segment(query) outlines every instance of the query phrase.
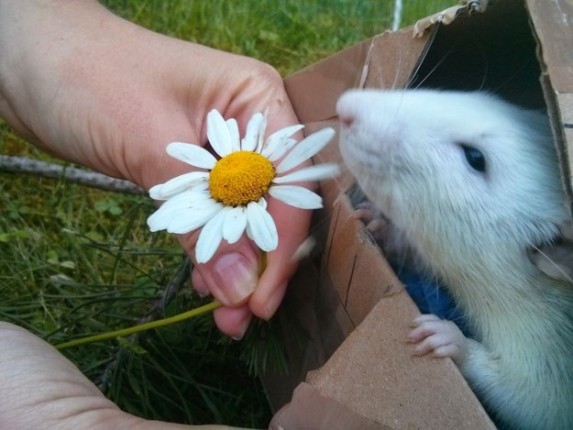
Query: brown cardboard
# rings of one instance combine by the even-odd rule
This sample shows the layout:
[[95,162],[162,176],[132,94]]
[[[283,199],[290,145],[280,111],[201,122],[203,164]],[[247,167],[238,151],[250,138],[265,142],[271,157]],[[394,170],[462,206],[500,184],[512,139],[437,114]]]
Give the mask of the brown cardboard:
[[[289,361],[289,374],[267,374],[264,380],[272,407],[277,411],[270,426],[277,429],[393,429],[412,428],[445,429],[489,429],[495,427],[451,360],[412,356],[412,346],[405,342],[410,322],[419,312],[360,223],[355,219],[347,193],[354,181],[347,173],[339,178],[320,184],[326,208],[316,217],[315,234],[322,238],[321,255],[303,266],[292,283],[279,316]],[[301,121],[309,132],[328,125],[336,126],[335,104],[341,93],[350,88],[395,88],[423,86],[470,90],[491,89],[517,104],[549,110],[561,158],[564,183],[571,203],[573,135],[573,32],[573,4],[567,0],[496,0],[482,13],[468,14],[464,8],[451,9],[447,16],[448,25],[431,25],[436,16],[416,26],[417,37],[413,37],[414,27],[376,36],[304,69],[285,80],[285,86]],[[335,143],[317,157],[317,162],[342,160]]]
[[564,185],[569,197],[569,205],[573,202],[573,139],[573,3],[566,0],[554,0],[550,1],[538,0],[527,0],[527,5],[540,49],[539,53],[542,70],[541,81],[560,157]]

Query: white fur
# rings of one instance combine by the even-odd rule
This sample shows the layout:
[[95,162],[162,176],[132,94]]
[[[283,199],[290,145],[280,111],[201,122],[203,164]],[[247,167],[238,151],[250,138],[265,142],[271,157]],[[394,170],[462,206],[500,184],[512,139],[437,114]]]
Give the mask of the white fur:
[[[558,227],[568,220],[550,128],[543,114],[518,108],[482,92],[444,92],[428,90],[393,91],[355,90],[343,95],[337,105],[341,125],[340,146],[344,161],[369,199],[386,215],[414,249],[427,268],[445,284],[466,316],[477,340],[468,342],[466,358],[458,365],[476,392],[501,421],[514,428],[551,429],[573,428],[573,288],[548,277],[529,262],[526,249],[551,241],[558,233]],[[470,168],[460,143],[479,149],[486,156],[486,173]]]

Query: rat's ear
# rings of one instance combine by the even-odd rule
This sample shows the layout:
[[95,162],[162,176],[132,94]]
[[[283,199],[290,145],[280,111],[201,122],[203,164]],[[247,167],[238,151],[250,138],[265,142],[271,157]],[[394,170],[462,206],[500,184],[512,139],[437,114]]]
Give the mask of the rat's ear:
[[529,256],[532,263],[548,276],[554,279],[564,281],[573,284],[573,221],[568,221],[560,226],[561,236],[551,243],[532,248],[529,252]]

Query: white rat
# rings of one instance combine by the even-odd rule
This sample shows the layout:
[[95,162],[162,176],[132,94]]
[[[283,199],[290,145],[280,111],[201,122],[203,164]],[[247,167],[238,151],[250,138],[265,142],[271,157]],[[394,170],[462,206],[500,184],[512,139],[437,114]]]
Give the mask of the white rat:
[[392,228],[398,230],[427,270],[444,284],[467,319],[476,340],[466,338],[454,324],[425,314],[415,321],[409,340],[417,344],[415,353],[451,357],[484,403],[502,426],[521,429],[573,429],[573,284],[549,276],[530,261],[529,249],[549,245],[559,236],[559,228],[570,222],[559,175],[556,155],[547,118],[543,114],[518,108],[483,92],[454,92],[427,90],[384,91],[380,90],[352,90],[342,96],[336,105],[340,121],[340,148],[345,163],[368,198],[390,220]]

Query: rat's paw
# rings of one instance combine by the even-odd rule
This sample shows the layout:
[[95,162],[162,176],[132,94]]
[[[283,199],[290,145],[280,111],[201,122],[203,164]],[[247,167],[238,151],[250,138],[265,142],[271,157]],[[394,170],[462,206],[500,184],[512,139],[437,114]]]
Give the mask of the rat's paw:
[[375,240],[380,240],[384,238],[389,225],[389,222],[375,206],[370,202],[366,200],[357,205],[353,213],[353,217],[362,221],[366,226],[366,228]]
[[466,351],[466,338],[456,324],[450,321],[443,320],[434,315],[421,315],[413,321],[412,325],[413,329],[408,336],[408,342],[416,344],[414,355],[424,355],[430,353],[436,357],[449,357],[458,363],[464,358]]

